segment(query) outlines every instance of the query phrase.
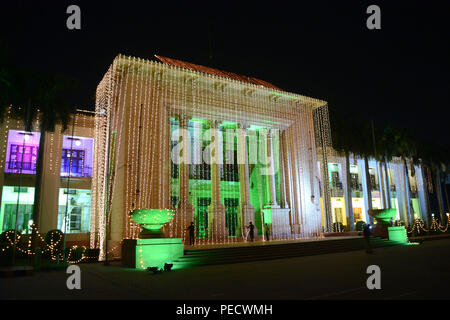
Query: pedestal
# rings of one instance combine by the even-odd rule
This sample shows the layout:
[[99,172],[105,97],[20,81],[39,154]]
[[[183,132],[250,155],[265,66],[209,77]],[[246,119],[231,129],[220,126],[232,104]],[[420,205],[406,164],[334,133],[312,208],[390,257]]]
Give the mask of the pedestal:
[[[123,252],[124,256],[123,263],[124,266],[133,267],[140,269],[146,269],[149,267],[156,267],[163,268],[165,263],[171,263],[176,259],[184,255],[184,246],[181,238],[158,238],[154,239],[135,239],[137,240],[128,239],[124,240],[124,248]],[[130,264],[134,262],[134,266]]]
[[385,224],[381,222],[378,222],[371,231],[371,234],[376,237],[387,238],[389,238],[388,230],[388,226]]
[[407,231],[406,230],[404,226],[396,226],[394,227],[388,227],[388,234],[389,240],[404,243],[408,243]]

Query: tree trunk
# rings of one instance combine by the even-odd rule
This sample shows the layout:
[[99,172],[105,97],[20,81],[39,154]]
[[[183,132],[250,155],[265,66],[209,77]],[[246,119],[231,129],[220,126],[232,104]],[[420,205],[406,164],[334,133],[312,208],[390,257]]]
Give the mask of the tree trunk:
[[383,176],[383,163],[382,161],[378,161],[379,170],[377,170],[379,174],[379,181],[380,189],[379,189],[382,202],[383,209],[385,209],[389,206],[387,206],[386,195],[385,182]]
[[406,200],[407,208],[408,224],[411,226],[414,220],[413,211],[412,213],[410,202],[410,184],[408,170],[406,159],[407,158],[403,158],[403,159],[405,170],[404,169],[406,188]]
[[346,188],[347,198],[347,208],[349,220],[348,219],[349,229],[351,231],[355,230],[354,229],[354,217],[352,205],[352,187],[351,182],[350,165],[349,152],[345,153],[346,176],[346,180],[347,184]]
[[[368,206],[367,210],[370,211],[372,210],[372,188],[370,178],[369,167],[368,160],[367,156],[364,156],[365,171],[366,181],[367,196],[368,202]],[[373,223],[373,217],[369,215],[370,223]]]
[[422,167],[426,170],[423,170],[424,174],[423,176],[425,188],[424,187],[425,199],[426,199],[428,212],[427,211],[425,215],[426,219],[426,223],[427,229],[430,225],[431,217],[431,210],[430,197],[430,193],[432,193],[432,190],[429,190],[432,188],[432,183],[430,188],[428,181],[429,181],[429,175],[430,169],[428,166],[424,166]]
[[41,191],[42,180],[43,162],[44,151],[45,141],[45,132],[41,127],[40,134],[40,139],[38,153],[37,164],[36,166],[35,185],[34,203],[33,210],[33,222],[35,226],[34,230],[32,234],[32,249],[35,249],[37,244],[37,234],[39,226],[40,209]]
[[448,194],[446,182],[447,178],[447,177],[446,175],[444,180],[443,187],[443,188],[446,201],[447,209],[448,210],[443,210],[448,213],[449,211],[450,213],[450,208]]
[[440,220],[442,224],[444,221],[444,214],[443,210],[444,206],[442,196],[442,190],[440,180],[439,169],[437,165],[433,164],[432,163],[432,168],[434,172],[435,178],[436,192],[438,203],[440,216],[441,218]]
[[[386,206],[389,210],[391,207],[391,193],[390,180],[388,168],[388,163],[385,157],[384,162],[385,170],[385,181],[387,192],[386,191],[387,201],[387,206]],[[398,211],[398,208],[397,209]]]

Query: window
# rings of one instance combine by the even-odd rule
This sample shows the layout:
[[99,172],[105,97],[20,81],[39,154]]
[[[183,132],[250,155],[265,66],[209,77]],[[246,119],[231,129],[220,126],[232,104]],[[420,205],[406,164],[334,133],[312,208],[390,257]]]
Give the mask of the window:
[[40,134],[36,132],[27,132],[15,130],[9,130],[8,135],[8,140],[5,169],[5,172],[11,173],[36,174],[36,166],[38,155]]
[[359,178],[358,173],[350,173],[351,179],[351,186],[352,190],[360,191],[362,190],[361,186],[359,182]]
[[63,149],[62,151],[61,170],[61,174],[64,175],[64,174],[74,176],[83,176],[84,169],[84,165],[85,153],[83,150],[77,150]]
[[359,221],[360,221],[364,220],[362,218],[362,208],[357,207],[353,207],[353,209],[354,219],[355,223]]
[[375,190],[379,189],[378,188],[376,181],[376,177],[375,174],[370,174],[370,182],[372,191]]
[[[32,214],[34,202],[34,188],[30,187],[4,186],[2,193],[2,198],[0,210],[0,226],[3,231],[14,229],[17,221],[17,231],[22,232],[29,231],[29,223],[32,218]],[[19,205],[17,207],[18,201]]]
[[17,204],[5,204],[4,207],[3,230],[8,230],[15,229],[15,225],[14,225],[17,213],[17,231],[22,232],[28,228],[29,221],[32,217],[33,205],[29,204],[20,204],[17,211]]
[[91,201],[91,191],[84,189],[69,189],[68,193],[66,188],[61,188],[59,193],[58,228],[65,233],[67,227],[67,233],[86,233],[90,231]]
[[331,172],[332,184],[332,189],[341,190],[342,190],[342,185],[340,181],[339,174],[339,172],[333,171],[335,172]]
[[65,136],[63,138],[63,146],[61,160],[61,166],[60,175],[63,177],[68,177],[70,173],[70,177],[92,177],[93,146],[93,138]]
[[10,154],[8,166],[9,170],[20,170],[22,165],[23,170],[30,170],[35,172],[36,166],[38,147],[36,146],[10,144]]

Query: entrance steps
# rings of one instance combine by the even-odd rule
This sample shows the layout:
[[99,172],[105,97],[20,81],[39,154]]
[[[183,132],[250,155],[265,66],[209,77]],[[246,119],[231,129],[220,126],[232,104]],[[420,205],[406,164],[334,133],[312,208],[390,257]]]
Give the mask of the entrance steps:
[[[173,261],[174,269],[186,268],[188,267],[212,265],[237,263],[246,262],[278,259],[325,254],[332,253],[361,250],[365,250],[365,245],[363,237],[353,237],[355,238],[324,240],[317,240],[276,244],[276,241],[272,244],[262,243],[255,243],[247,246],[227,247],[196,249],[185,250],[184,256]],[[371,236],[370,241],[372,248],[401,245],[401,243]]]

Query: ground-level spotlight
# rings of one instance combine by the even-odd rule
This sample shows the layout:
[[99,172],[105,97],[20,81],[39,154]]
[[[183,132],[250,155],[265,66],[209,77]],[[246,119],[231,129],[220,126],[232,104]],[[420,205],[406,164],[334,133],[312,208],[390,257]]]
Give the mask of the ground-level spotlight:
[[173,267],[173,263],[165,263],[164,266],[164,271],[171,271],[172,267]]
[[162,271],[162,269],[160,269],[157,267],[149,267],[148,266],[147,271],[153,272],[155,274],[161,273]]

